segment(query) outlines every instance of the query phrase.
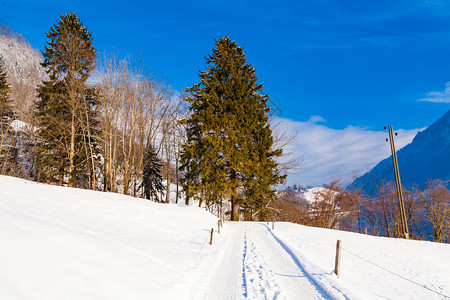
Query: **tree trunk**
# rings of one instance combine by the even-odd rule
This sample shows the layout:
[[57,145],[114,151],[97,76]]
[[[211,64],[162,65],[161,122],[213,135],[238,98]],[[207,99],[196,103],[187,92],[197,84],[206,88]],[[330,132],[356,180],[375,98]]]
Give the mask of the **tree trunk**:
[[231,212],[231,221],[239,221],[239,207],[236,202],[236,200],[234,196],[232,196],[231,199],[231,207],[232,205]]
[[177,154],[176,161],[176,204],[178,203],[179,191],[179,187],[178,170],[178,156]]
[[73,175],[74,165],[75,145],[75,113],[72,113],[71,130],[70,142],[69,161],[69,175],[68,186],[71,187],[72,187]]
[[201,196],[199,202],[199,207],[201,207],[203,203],[203,199],[204,201],[203,196],[204,194],[202,189],[201,194]]
[[170,161],[169,158],[168,151],[166,151],[167,158],[167,162],[166,171],[167,169],[166,176],[166,201],[164,202],[169,203],[170,201],[170,190],[169,173],[169,165]]

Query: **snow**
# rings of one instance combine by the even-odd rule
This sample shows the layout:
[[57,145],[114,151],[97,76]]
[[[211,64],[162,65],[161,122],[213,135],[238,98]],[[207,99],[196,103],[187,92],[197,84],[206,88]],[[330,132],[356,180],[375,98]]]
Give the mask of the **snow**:
[[196,290],[195,284],[200,280],[215,256],[218,248],[204,246],[199,254],[202,245],[209,236],[210,229],[218,224],[216,218],[201,208],[160,204],[112,193],[106,193],[52,186],[0,175],[0,238],[2,242],[0,249],[0,293],[2,299],[178,299],[189,298]]
[[315,188],[310,188],[303,192],[302,194],[305,200],[310,204],[314,203],[316,201],[316,197],[317,199],[319,193],[326,193],[327,191],[327,189],[323,187],[313,187]]
[[217,300],[236,299],[328,299],[326,293],[312,281],[310,277],[298,266],[280,244],[275,240],[266,226],[262,223],[250,222],[231,222],[226,224],[227,238],[222,252],[224,256],[219,256],[215,264],[208,273],[208,280],[201,285],[195,299],[213,299]]
[[[417,241],[371,236],[348,232],[310,227],[288,223],[277,223],[274,231],[278,239],[297,257],[309,274],[313,274],[321,286],[328,291],[339,290],[352,295],[351,299],[450,299],[450,245],[423,241]],[[337,239],[342,241],[341,268],[341,274],[339,279],[333,274]]]
[[11,127],[14,131],[29,132],[35,132],[39,129],[38,128],[26,122],[22,121],[16,119],[11,122]]
[[[340,231],[308,227],[289,223],[275,223],[275,230],[265,223],[249,222],[226,222],[220,234],[214,234],[213,245],[209,245],[210,230],[217,227],[217,218],[201,208],[179,204],[158,204],[147,200],[116,194],[47,185],[0,175],[0,238],[2,242],[0,249],[0,294],[2,299],[222,299],[443,299],[450,294],[450,245],[428,242],[376,237]],[[340,279],[333,273],[336,242],[340,238],[343,247]]]
[[35,50],[26,42],[20,42],[16,39],[12,37],[2,36],[0,34],[0,60],[7,65],[7,73],[10,80],[17,81],[21,81],[26,83],[31,80],[31,76],[30,71],[32,71],[41,79],[46,78],[47,76],[44,69],[42,68],[41,63],[43,59],[39,51]]

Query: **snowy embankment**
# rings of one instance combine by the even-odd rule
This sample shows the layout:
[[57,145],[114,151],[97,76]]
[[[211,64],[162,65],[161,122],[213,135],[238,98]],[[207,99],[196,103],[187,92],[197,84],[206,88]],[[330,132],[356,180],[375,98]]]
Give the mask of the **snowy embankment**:
[[[303,226],[290,223],[277,223],[274,231],[275,239],[293,256],[297,259],[300,265],[317,284],[333,295],[339,295],[333,291],[343,292],[351,299],[450,299],[450,245],[423,241],[411,241],[400,239],[377,237],[348,232]],[[338,239],[342,241],[341,266],[339,280],[333,272],[335,261],[336,243]]]
[[74,189],[41,184],[10,177],[0,176],[0,299],[181,299],[192,298],[198,284],[204,277],[217,254],[219,247],[202,246],[209,237],[209,230],[217,225],[217,219],[201,208],[162,204],[117,194]]

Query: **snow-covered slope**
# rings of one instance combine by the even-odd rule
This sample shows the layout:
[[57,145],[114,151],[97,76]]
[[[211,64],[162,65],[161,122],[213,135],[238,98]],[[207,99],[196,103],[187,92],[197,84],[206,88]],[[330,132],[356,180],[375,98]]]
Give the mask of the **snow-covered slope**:
[[36,80],[36,76],[40,79],[46,78],[45,69],[40,65],[43,60],[42,55],[36,50],[31,47],[26,41],[17,39],[14,35],[4,35],[0,32],[0,61],[6,65],[6,69],[10,82],[20,81],[26,83],[34,82]]
[[5,24],[0,24],[0,64],[5,65],[5,70],[7,74],[8,83],[10,86],[9,95],[16,114],[18,115],[21,121],[32,123],[33,118],[34,104],[37,94],[36,88],[43,81],[49,79],[44,69],[41,65],[43,58],[41,54],[38,50],[34,49],[27,43],[22,35],[14,32]]
[[202,208],[161,204],[121,195],[45,185],[10,177],[0,176],[0,299],[189,299],[211,264],[219,248],[208,246],[210,228],[217,226],[217,219]]
[[310,188],[304,191],[302,194],[305,200],[310,204],[314,203],[316,200],[316,199],[320,193],[325,193],[327,189],[323,187],[313,187],[315,188]]
[[[266,223],[242,222],[225,224],[220,235],[215,234],[213,246],[209,246],[210,229],[217,227],[217,219],[203,209],[193,206],[159,204],[146,200],[115,194],[46,185],[0,175],[0,299],[133,299],[273,299],[297,299],[299,294],[312,295],[319,299],[443,299],[450,298],[450,245],[419,241],[410,241],[369,236],[333,230],[314,228],[288,223],[276,223],[274,231]],[[334,274],[335,243],[339,238],[343,243],[341,274],[339,280]]]
[[[319,228],[315,228],[289,223],[276,223],[274,233],[276,237],[292,255],[298,259],[299,263],[320,286],[331,293],[335,291],[345,291],[350,299],[450,299],[450,245],[423,241],[410,241],[402,239],[369,236],[355,233]],[[335,261],[336,245],[337,240],[342,240],[341,267],[339,280],[333,273]]]

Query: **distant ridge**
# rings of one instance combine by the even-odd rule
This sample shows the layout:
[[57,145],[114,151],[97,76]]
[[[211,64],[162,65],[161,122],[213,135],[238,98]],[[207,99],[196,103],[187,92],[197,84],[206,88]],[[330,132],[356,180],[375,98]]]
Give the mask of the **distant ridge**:
[[32,81],[40,81],[46,77],[45,71],[40,64],[43,60],[41,53],[37,50],[33,49],[23,36],[22,34],[14,32],[9,26],[3,23],[0,23],[0,61],[5,64],[10,83],[17,82],[23,82],[28,83]]
[[[432,179],[440,179],[450,184],[450,110],[438,120],[423,131],[419,132],[415,137],[412,142],[397,152],[398,161],[402,186],[407,187],[415,186],[422,188],[426,186],[428,181]],[[383,182],[395,181],[393,170],[392,157],[388,157],[376,165],[372,170],[355,180],[353,185],[359,186],[368,189],[368,192],[372,192],[370,186],[374,189],[374,184],[379,184]]]
[[12,31],[14,30],[5,23],[3,23],[0,19],[0,36],[5,36],[3,37],[11,38],[22,44],[27,42],[24,36],[22,34]]
[[30,123],[33,118],[34,101],[37,94],[36,87],[48,78],[45,70],[42,66],[43,58],[40,52],[32,47],[26,40],[22,34],[14,32],[8,25],[0,22],[0,64],[4,65],[7,75],[8,84],[10,85],[10,98],[12,99],[15,110],[20,120],[25,122]]

